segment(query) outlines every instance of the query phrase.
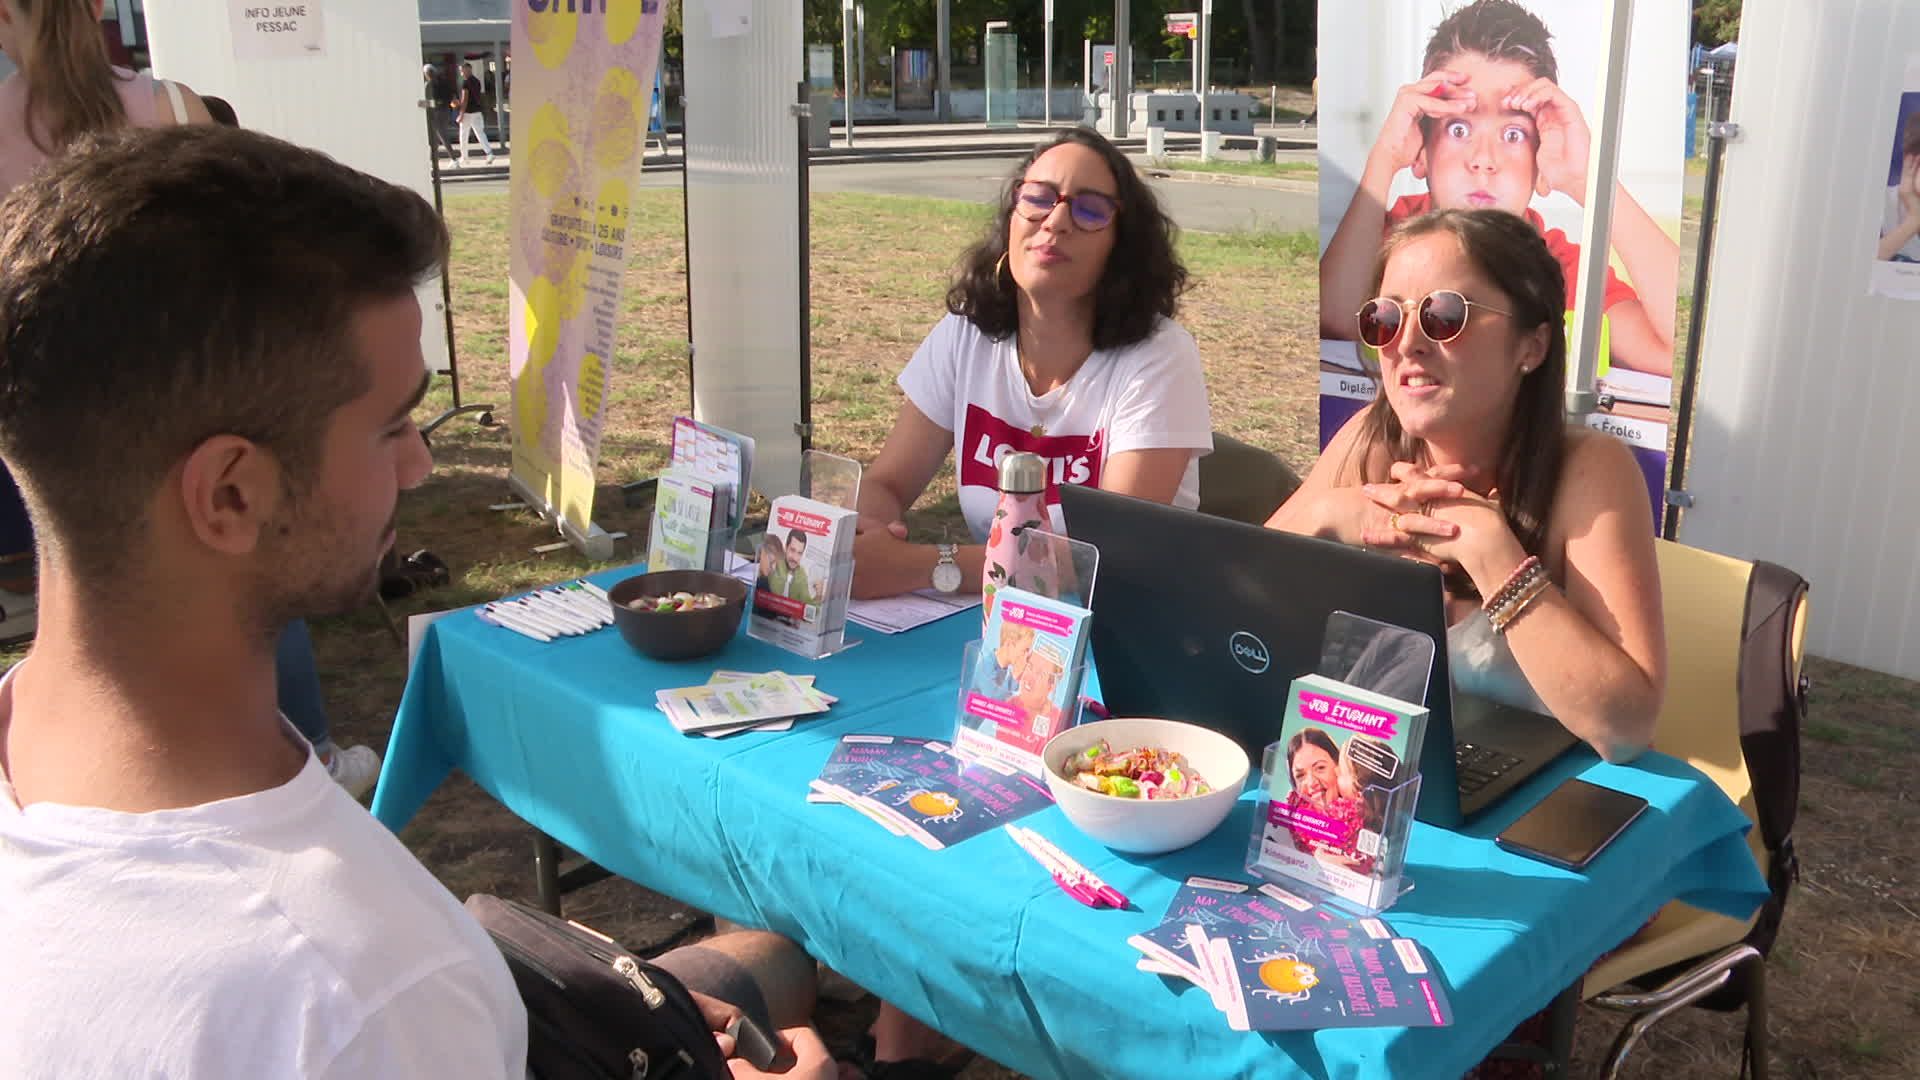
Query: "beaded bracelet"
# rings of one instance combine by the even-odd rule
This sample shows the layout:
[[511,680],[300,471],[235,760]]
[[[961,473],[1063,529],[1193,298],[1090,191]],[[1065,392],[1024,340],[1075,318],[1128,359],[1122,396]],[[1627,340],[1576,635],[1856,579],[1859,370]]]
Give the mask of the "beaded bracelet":
[[1482,611],[1490,614],[1514,596],[1532,572],[1541,566],[1537,556],[1527,555],[1515,568],[1501,586],[1486,597],[1482,606]]
[[1543,569],[1536,567],[1528,576],[1527,581],[1512,598],[1490,615],[1490,621],[1495,632],[1503,636],[1508,627],[1526,611],[1534,601],[1547,591],[1551,583]]

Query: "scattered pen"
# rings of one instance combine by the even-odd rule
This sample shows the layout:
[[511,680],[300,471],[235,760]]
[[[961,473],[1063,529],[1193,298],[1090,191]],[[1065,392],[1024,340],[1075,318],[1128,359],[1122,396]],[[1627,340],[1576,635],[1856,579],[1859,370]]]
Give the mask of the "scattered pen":
[[482,610],[495,621],[514,628],[534,631],[544,635],[550,640],[561,635],[557,629],[546,622],[537,620],[518,609],[495,601],[485,606]]
[[1026,833],[1017,826],[1008,825],[1007,829],[1008,835],[1050,874],[1058,887],[1083,904],[1090,907],[1100,907],[1103,899],[1092,889],[1080,882],[1073,880],[1067,869],[1057,860],[1029,839],[1032,834]]
[[555,636],[567,636],[575,632],[568,625],[552,617],[539,606],[529,602],[524,598],[497,601],[495,611],[504,610],[522,616],[525,620],[540,626]]
[[1130,899],[1089,871],[1081,864],[1033,829],[1022,829],[1026,837],[1065,867],[1070,874],[1084,883],[1107,903],[1119,909],[1131,906]]
[[537,590],[526,595],[522,598],[562,623],[570,626],[578,632],[585,633],[599,628],[597,621],[575,610],[560,598],[543,590]]
[[511,631],[541,642],[549,642],[553,639],[543,632],[509,623],[484,610],[476,612],[478,618],[483,622],[493,626]]
[[613,618],[608,602],[593,595],[575,584],[565,584],[552,587],[552,591],[566,601],[571,608],[592,619],[601,626],[613,624]]

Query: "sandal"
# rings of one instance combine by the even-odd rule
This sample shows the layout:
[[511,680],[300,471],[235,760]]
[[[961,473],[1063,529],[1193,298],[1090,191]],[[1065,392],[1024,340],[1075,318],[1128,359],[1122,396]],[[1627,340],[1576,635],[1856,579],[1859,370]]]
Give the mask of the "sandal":
[[392,568],[383,575],[380,584],[381,597],[388,600],[403,599],[425,589],[443,586],[450,582],[450,570],[444,561],[429,551],[422,549],[397,560]]
[[858,1075],[866,1080],[954,1080],[975,1059],[973,1052],[964,1048],[944,1061],[918,1058],[882,1062],[874,1060],[875,1041],[871,1033],[862,1032],[856,1047],[840,1057],[843,1063],[852,1066]]

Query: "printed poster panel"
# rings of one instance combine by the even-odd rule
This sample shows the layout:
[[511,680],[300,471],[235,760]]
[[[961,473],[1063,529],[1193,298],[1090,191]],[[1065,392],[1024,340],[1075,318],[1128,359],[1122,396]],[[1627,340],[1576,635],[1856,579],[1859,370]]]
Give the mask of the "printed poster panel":
[[514,85],[515,143],[511,178],[510,365],[513,434],[512,476],[529,492],[584,533],[590,528],[595,469],[603,426],[608,368],[615,345],[632,189],[640,170],[650,97],[660,49],[664,0],[616,0],[578,6],[558,0],[514,0],[512,54],[521,60]]
[[[1370,297],[1381,240],[1394,223],[1435,208],[1493,208],[1524,216],[1541,233],[1567,273],[1568,306],[1574,301],[1589,144],[1600,119],[1605,6],[1580,0],[1325,0],[1320,5],[1321,445],[1375,396],[1378,354],[1356,341],[1355,314]],[[1634,5],[1601,344],[1599,390],[1604,406],[1588,423],[1630,443],[1646,477],[1656,525],[1663,500],[1675,348],[1683,172],[1687,7],[1681,0],[1642,0]]]
[[1876,217],[1877,225],[1870,289],[1873,294],[1904,300],[1920,300],[1920,53],[1908,57],[1897,109],[1880,212]]

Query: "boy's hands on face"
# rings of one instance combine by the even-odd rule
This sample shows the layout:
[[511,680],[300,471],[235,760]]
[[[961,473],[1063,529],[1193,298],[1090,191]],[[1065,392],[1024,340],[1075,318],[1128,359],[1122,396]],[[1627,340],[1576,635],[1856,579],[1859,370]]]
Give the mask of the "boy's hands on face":
[[1419,162],[1425,139],[1420,122],[1425,118],[1442,118],[1462,115],[1475,107],[1476,95],[1467,87],[1468,75],[1441,69],[1421,80],[1400,87],[1371,155],[1379,164],[1390,167],[1396,173],[1400,168],[1413,167],[1416,177],[1424,178],[1424,168]]
[[1576,203],[1584,205],[1590,141],[1590,131],[1578,106],[1557,83],[1545,78],[1538,78],[1507,97],[1505,107],[1527,113],[1533,117],[1538,134],[1536,191],[1542,198],[1557,190],[1567,193]]
[[1900,180],[1897,190],[1901,208],[1908,224],[1920,223],[1920,154],[1909,154],[1904,156]]

